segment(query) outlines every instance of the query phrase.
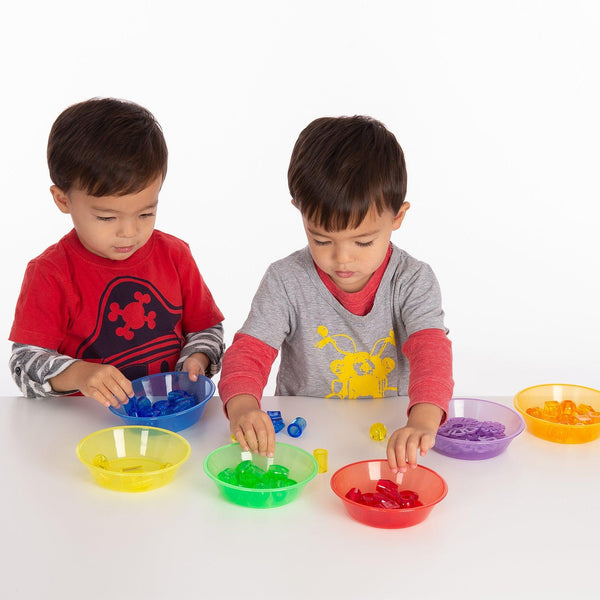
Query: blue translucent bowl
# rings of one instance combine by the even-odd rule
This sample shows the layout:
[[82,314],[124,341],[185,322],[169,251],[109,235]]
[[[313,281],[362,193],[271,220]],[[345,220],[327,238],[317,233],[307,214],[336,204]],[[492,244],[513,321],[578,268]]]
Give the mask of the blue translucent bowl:
[[119,417],[128,425],[141,425],[161,428],[176,432],[187,428],[196,423],[203,415],[206,405],[215,392],[215,385],[211,380],[203,376],[199,376],[197,381],[191,381],[186,372],[167,372],[140,378],[132,381],[134,393],[137,398],[145,396],[153,403],[160,400],[166,400],[169,392],[173,391],[182,390],[193,396],[197,403],[190,408],[176,413],[160,416],[140,417],[128,415],[124,406],[117,408],[109,407],[110,411]]

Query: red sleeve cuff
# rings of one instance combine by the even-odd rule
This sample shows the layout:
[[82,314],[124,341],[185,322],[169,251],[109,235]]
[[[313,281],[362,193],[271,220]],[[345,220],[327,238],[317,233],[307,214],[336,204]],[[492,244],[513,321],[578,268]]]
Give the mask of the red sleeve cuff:
[[263,387],[256,379],[248,375],[244,375],[243,374],[230,376],[225,382],[220,381],[218,385],[220,397],[224,407],[232,397],[242,394],[248,394],[254,396],[259,404],[260,405],[262,397]]
[[409,361],[410,367],[409,386],[408,390],[409,400],[408,413],[415,404],[424,402],[436,405],[444,411],[442,422],[446,419],[449,403],[453,393],[454,385],[452,374],[452,352],[451,343],[442,329],[425,329],[412,334],[405,343],[402,350]]
[[247,394],[254,396],[260,404],[264,388],[266,386],[272,365],[278,355],[278,351],[255,337],[237,332],[232,343],[223,356],[221,376],[218,385],[220,397],[225,409],[226,404],[234,395]]

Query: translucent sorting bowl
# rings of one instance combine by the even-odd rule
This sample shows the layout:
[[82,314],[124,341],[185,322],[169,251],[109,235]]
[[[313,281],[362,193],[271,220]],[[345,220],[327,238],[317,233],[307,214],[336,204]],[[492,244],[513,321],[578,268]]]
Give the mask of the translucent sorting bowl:
[[120,417],[127,425],[143,425],[161,428],[176,432],[187,428],[196,423],[202,416],[209,400],[214,396],[215,386],[211,380],[203,376],[199,376],[197,381],[191,381],[186,372],[167,372],[144,377],[132,381],[134,393],[138,399],[145,395],[153,404],[160,400],[166,400],[169,392],[181,390],[191,394],[197,402],[194,406],[183,411],[163,416],[139,417],[128,415],[124,406],[117,408],[109,407],[111,412]]
[[114,490],[129,492],[141,492],[158,488],[170,482],[181,465],[187,461],[191,452],[190,444],[181,436],[168,430],[144,426],[120,426],[96,431],[81,440],[76,449],[77,456],[101,486]]
[[600,411],[600,391],[592,388],[569,384],[544,384],[530,387],[518,392],[514,398],[514,406],[524,419],[528,429],[533,435],[552,442],[568,444],[586,443],[598,439],[600,435],[600,422],[586,425],[569,425],[551,422],[528,415],[527,409],[537,407],[543,407],[546,401],[555,401],[572,400],[576,405],[583,404],[592,406],[596,411]]
[[373,527],[386,528],[406,528],[420,523],[426,519],[435,505],[439,503],[447,494],[448,488],[444,479],[434,471],[426,467],[419,465],[414,469],[410,469],[405,473],[399,488],[401,490],[410,490],[417,493],[422,506],[402,509],[388,509],[364,505],[344,497],[351,488],[359,488],[363,493],[374,492],[378,479],[387,479],[395,481],[396,475],[392,473],[386,460],[367,460],[346,465],[333,474],[330,484],[333,491],[341,500],[348,515],[359,522]]
[[516,437],[524,430],[525,424],[520,415],[509,407],[490,401],[473,398],[453,398],[449,403],[448,418],[463,417],[476,419],[480,421],[494,421],[505,425],[505,437],[491,440],[477,441],[450,438],[437,434],[434,449],[439,453],[458,459],[473,460],[480,460],[495,457],[504,451],[512,441]]
[[[234,469],[243,459],[241,452],[241,447],[236,443],[221,447],[215,450],[207,456],[204,462],[204,471],[215,483],[222,497],[231,502],[242,506],[254,508],[272,508],[287,504],[298,497],[308,482],[314,478],[318,471],[318,464],[312,455],[305,451],[292,445],[276,442],[275,452],[273,460],[274,464],[281,465],[289,469],[289,478],[295,480],[296,484],[282,488],[266,488],[258,489],[241,487],[221,481],[218,477],[219,473],[228,467]],[[252,455],[252,460],[255,464],[263,469],[267,469],[266,458],[259,455]]]

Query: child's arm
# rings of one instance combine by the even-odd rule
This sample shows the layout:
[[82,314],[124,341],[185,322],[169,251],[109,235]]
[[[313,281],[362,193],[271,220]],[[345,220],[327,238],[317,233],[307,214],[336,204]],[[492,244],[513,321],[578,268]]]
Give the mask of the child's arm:
[[445,418],[453,390],[451,343],[442,329],[425,329],[412,334],[405,343],[402,349],[410,364],[408,421],[405,427],[399,429],[392,434],[388,443],[387,454],[390,467],[401,472],[405,472],[407,463],[412,468],[416,467],[418,453],[423,457],[435,442],[435,436],[440,425]]
[[271,421],[267,414],[260,409],[260,400],[268,379],[271,367],[279,351],[252,336],[238,333],[223,357],[223,367],[219,385],[219,392],[226,413],[230,420],[230,429],[244,450],[249,450],[273,457],[275,446],[275,432]]
[[127,403],[129,397],[134,396],[131,384],[118,369],[110,365],[87,362],[70,357],[51,350],[30,345],[14,344],[9,363],[13,378],[24,394],[29,397],[42,396],[56,396],[81,391],[84,395],[92,397],[105,406],[111,405],[118,407],[122,403]]
[[49,380],[63,371],[78,360],[48,349],[30,345],[13,343],[9,363],[9,368],[14,381],[25,397],[43,397],[63,395],[53,390]]
[[224,350],[223,331],[223,327],[220,322],[219,324],[201,331],[186,334],[185,339],[185,343],[176,366],[176,370],[186,371],[192,380],[196,379],[198,375],[205,375],[210,378],[219,371],[221,367],[221,361]]

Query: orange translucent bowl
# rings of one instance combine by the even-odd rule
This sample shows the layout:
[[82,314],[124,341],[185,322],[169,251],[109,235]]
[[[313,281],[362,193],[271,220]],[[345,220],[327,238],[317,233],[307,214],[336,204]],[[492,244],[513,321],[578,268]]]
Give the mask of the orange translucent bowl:
[[399,490],[411,490],[417,493],[422,506],[403,509],[387,509],[364,505],[345,498],[346,493],[352,488],[359,488],[363,493],[374,492],[378,479],[385,479],[396,480],[396,475],[392,473],[386,460],[367,460],[346,465],[333,474],[330,484],[333,491],[342,501],[348,515],[359,522],[370,526],[382,528],[403,528],[413,526],[425,520],[435,505],[439,503],[447,494],[447,485],[444,479],[434,471],[426,467],[419,465],[414,469],[410,469],[404,475],[402,482],[399,486]]
[[514,396],[514,405],[516,409],[522,416],[528,429],[533,435],[552,442],[568,444],[586,443],[597,439],[600,435],[600,423],[569,425],[547,421],[533,416],[527,413],[527,409],[537,407],[543,407],[546,401],[555,401],[572,400],[576,405],[585,404],[592,406],[595,411],[600,411],[600,391],[592,388],[568,384],[546,384],[529,387],[519,392]]

